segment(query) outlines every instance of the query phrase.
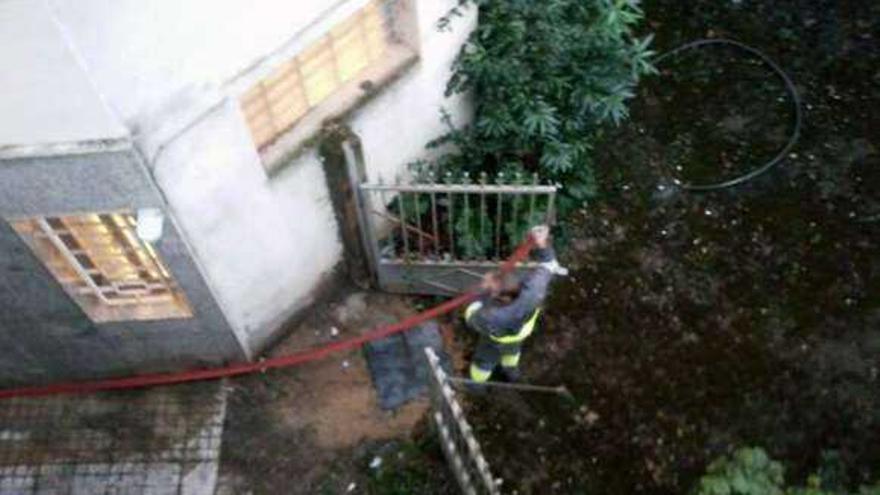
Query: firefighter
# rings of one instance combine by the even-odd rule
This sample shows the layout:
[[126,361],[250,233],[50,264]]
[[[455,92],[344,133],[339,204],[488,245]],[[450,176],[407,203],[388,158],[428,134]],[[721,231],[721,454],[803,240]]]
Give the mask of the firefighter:
[[468,326],[480,334],[480,339],[473,357],[469,372],[471,381],[478,383],[488,382],[499,363],[503,377],[508,381],[516,381],[520,378],[519,365],[522,344],[534,331],[546,297],[549,283],[554,274],[566,274],[565,270],[559,266],[549,240],[549,228],[543,225],[532,228],[531,233],[535,246],[532,255],[541,264],[526,274],[521,281],[514,275],[487,274],[481,283],[482,296],[465,309],[465,320]]

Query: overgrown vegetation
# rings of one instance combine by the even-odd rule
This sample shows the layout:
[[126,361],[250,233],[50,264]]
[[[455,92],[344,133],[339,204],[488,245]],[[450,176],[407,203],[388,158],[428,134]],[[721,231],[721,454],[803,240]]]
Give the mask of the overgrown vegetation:
[[[473,192],[437,193],[402,192],[385,205],[387,211],[393,216],[405,219],[409,226],[404,234],[400,222],[389,240],[395,253],[424,258],[443,259],[447,254],[466,259],[478,260],[497,259],[512,251],[524,238],[529,228],[536,224],[546,222],[553,207],[548,195],[540,194],[505,195]],[[457,175],[450,173],[438,178],[432,164],[421,162],[411,166],[413,180],[417,183],[443,183],[461,185],[477,184],[526,186],[539,184],[537,176],[528,177],[521,173],[497,174],[491,182],[487,173],[482,173],[475,180],[467,172]]]
[[[743,448],[736,451],[733,455],[721,457],[708,466],[707,472],[699,481],[698,486],[692,491],[696,495],[846,495],[851,493],[845,489],[845,484],[839,474],[846,471],[839,466],[839,457],[829,451],[823,458],[823,463],[818,472],[808,478],[806,487],[786,485],[783,464],[770,458],[762,448]],[[880,495],[880,482],[871,487],[865,486],[861,487],[856,495]]]
[[[538,179],[563,186],[554,208],[562,219],[597,193],[592,151],[607,123],[618,123],[628,116],[627,104],[641,76],[655,71],[651,63],[650,36],[639,40],[632,32],[643,16],[637,0],[460,0],[459,5],[438,22],[441,29],[448,29],[465,8],[479,8],[479,23],[458,55],[446,91],[447,95],[471,93],[476,108],[473,123],[456,128],[445,110],[441,116],[450,131],[427,145],[448,151],[433,163],[415,162],[411,167],[415,182],[533,184]],[[533,223],[543,221],[541,214],[550,207],[542,197],[535,204],[517,199],[503,205],[501,196],[489,198],[485,203],[468,204],[465,198],[442,197],[429,213],[430,195],[412,194],[401,202],[387,204],[389,211],[427,226],[436,218],[452,221],[454,232],[440,232],[438,243],[446,246],[429,254],[457,256],[472,259],[488,259],[517,245]],[[391,242],[397,245],[409,244],[408,233],[401,230]],[[430,237],[417,232],[423,241]]]
[[479,24],[457,58],[446,94],[473,92],[476,113],[472,124],[454,129],[444,113],[451,130],[429,146],[453,145],[453,151],[440,159],[440,169],[451,173],[539,173],[543,179],[562,184],[564,188],[558,207],[564,213],[595,195],[596,189],[591,151],[601,135],[603,124],[619,122],[628,116],[627,103],[640,77],[655,70],[650,62],[650,37],[637,40],[632,31],[643,16],[638,0],[462,0],[460,5],[439,23],[443,28],[470,3],[479,7]]

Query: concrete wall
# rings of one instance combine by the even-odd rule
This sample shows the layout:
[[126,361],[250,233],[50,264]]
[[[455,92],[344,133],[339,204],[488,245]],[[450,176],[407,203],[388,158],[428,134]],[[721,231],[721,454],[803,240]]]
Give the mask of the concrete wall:
[[235,102],[231,101],[219,108],[166,149],[155,169],[155,176],[188,237],[223,308],[233,327],[252,349],[258,349],[288,317],[311,302],[311,291],[340,258],[341,248],[321,166],[312,149],[297,164],[287,167],[271,179],[266,175]]
[[[97,88],[135,136],[189,244],[206,279],[237,336],[252,350],[260,349],[285,320],[311,302],[312,291],[340,259],[342,253],[322,168],[312,148],[269,178],[252,143],[237,102],[242,90],[362,5],[367,0],[298,0],[294,2],[243,2],[208,0],[46,0],[92,77]],[[437,32],[435,21],[458,2],[454,0],[413,0],[418,26],[419,61],[346,119],[356,133],[361,135],[370,178],[392,178],[408,162],[424,156],[424,143],[445,131],[439,120],[439,106],[446,106],[460,122],[468,117],[469,109],[462,100],[444,101],[443,93],[451,62],[475,20],[474,13],[456,23],[453,33]]]
[[0,386],[78,379],[100,376],[166,370],[244,359],[243,352],[195,265],[175,226],[167,221],[163,238],[154,246],[189,298],[196,318],[93,324],[4,219],[56,214],[135,209],[142,207],[162,207],[162,202],[137,158],[131,151],[50,158],[0,160]]

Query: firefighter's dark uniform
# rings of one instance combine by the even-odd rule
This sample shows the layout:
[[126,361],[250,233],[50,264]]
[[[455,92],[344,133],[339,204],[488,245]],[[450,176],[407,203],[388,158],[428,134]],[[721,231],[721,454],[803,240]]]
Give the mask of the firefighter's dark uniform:
[[508,376],[515,376],[519,364],[522,344],[534,331],[546,296],[549,283],[554,274],[553,265],[557,266],[554,251],[549,247],[545,249],[537,249],[534,254],[541,265],[528,273],[522,281],[519,294],[515,300],[509,304],[503,306],[486,294],[465,309],[465,322],[480,334],[480,340],[474,354],[470,370],[470,379],[476,382],[487,382],[495,368],[500,364]]

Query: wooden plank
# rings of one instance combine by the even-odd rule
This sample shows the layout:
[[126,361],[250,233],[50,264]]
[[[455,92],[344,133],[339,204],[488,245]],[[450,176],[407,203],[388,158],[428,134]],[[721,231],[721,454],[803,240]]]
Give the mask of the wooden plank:
[[269,109],[270,108],[266,101],[264,97],[261,96],[259,100],[257,100],[252,103],[245,105],[241,106],[243,115],[245,115],[246,119],[250,120],[261,116],[265,116]]
[[296,77],[296,68],[292,61],[285,62],[274,71],[264,78],[261,82],[265,89],[268,89],[278,84],[291,77]]
[[304,79],[304,85],[308,101],[311,106],[315,106],[323,101],[332,94],[338,88],[335,73],[332,67],[325,67],[322,72],[312,74]]
[[292,95],[298,95],[303,96],[303,90],[298,77],[287,80],[280,84],[268,89],[266,93],[266,99],[270,106],[274,106],[274,102]]

